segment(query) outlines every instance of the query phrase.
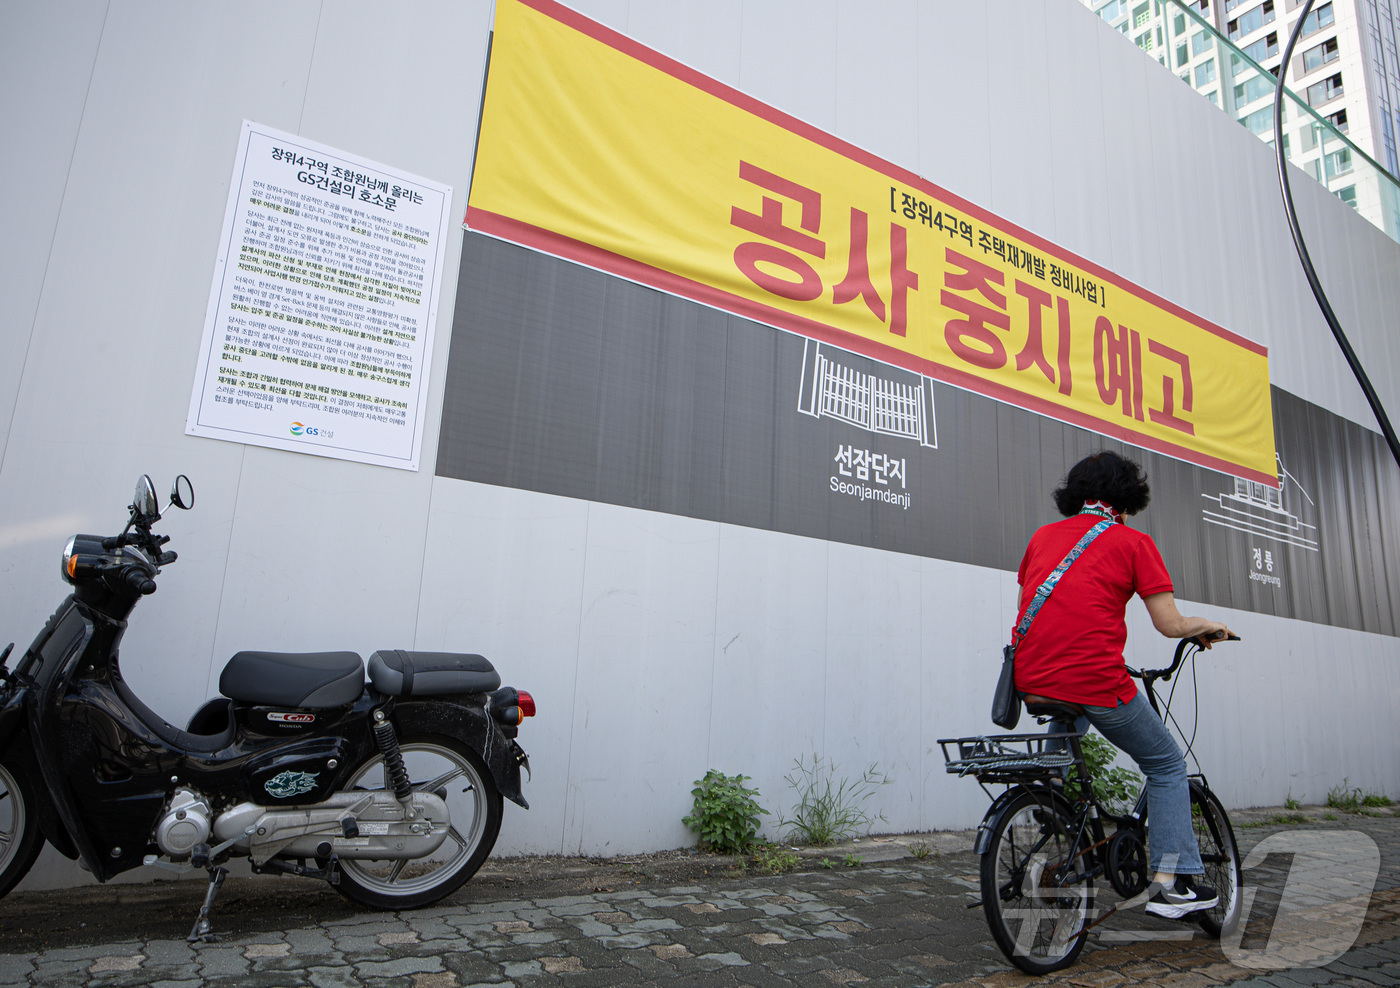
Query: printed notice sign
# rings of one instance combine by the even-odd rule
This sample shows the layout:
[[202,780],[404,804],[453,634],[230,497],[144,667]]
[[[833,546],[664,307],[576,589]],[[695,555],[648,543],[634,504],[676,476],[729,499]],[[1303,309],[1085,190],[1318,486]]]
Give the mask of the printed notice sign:
[[452,188],[245,120],[237,154],[203,334],[200,361],[189,408],[187,434],[418,470],[433,328],[445,254],[443,235],[451,202]]

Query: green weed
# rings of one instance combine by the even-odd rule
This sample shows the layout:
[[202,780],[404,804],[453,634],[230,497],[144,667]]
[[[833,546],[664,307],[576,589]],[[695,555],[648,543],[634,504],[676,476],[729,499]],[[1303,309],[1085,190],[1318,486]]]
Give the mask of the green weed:
[[1349,779],[1344,779],[1343,783],[1329,791],[1326,806],[1350,813],[1358,814],[1363,812],[1363,808],[1383,807],[1392,805],[1392,801],[1383,794],[1368,792],[1357,787],[1349,787]]
[[[1092,781],[1093,794],[1100,804],[1111,813],[1121,814],[1130,809],[1142,787],[1142,776],[1130,769],[1111,766],[1118,753],[1118,749],[1099,734],[1090,731],[1082,737],[1080,744]],[[1070,770],[1068,778],[1071,783],[1077,779],[1078,772],[1076,767]]]
[[815,754],[810,767],[802,757],[796,758],[794,771],[784,779],[798,793],[798,803],[790,818],[780,814],[778,825],[786,830],[790,840],[814,846],[827,846],[869,829],[882,815],[869,813],[864,805],[878,789],[892,781],[872,763],[857,780],[836,777],[836,764]]
[[790,849],[770,843],[758,842],[753,847],[752,853],[755,869],[761,873],[780,874],[794,870],[801,862],[800,856]]
[[759,827],[759,816],[769,813],[757,804],[758,790],[745,787],[743,783],[750,780],[746,775],[729,777],[711,768],[692,791],[694,801],[692,813],[681,821],[699,835],[701,842],[720,853],[743,853],[756,837]]
[[1241,824],[1241,828],[1254,828],[1277,825],[1291,825],[1307,823],[1309,819],[1305,814],[1294,812],[1295,813],[1276,814],[1264,820]]

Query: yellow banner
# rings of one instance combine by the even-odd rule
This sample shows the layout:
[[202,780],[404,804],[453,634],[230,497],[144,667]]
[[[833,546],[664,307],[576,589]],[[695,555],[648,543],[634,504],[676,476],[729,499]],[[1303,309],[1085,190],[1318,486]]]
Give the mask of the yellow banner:
[[820,340],[1155,451],[1277,486],[1266,350],[946,192],[916,175],[778,111],[548,0],[498,0],[494,38],[466,226]]

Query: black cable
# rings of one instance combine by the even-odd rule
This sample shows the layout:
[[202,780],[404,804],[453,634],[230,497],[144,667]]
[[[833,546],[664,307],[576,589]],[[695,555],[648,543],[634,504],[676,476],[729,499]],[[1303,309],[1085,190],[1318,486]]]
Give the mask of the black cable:
[[1297,41],[1315,0],[1305,0],[1280,62],[1274,100],[1274,130],[1278,169],[1286,216],[1295,246],[1311,289],[1340,348],[1368,401],[1396,463],[1400,466],[1400,442],[1375,390],[1350,344],[1323,290],[1305,245],[1294,207],[1284,148],[1284,135],[1282,127],[1283,100],[1287,68]]
[[1199,699],[1196,669],[1196,659],[1202,649],[1196,647],[1190,652],[1194,718],[1192,734],[1188,740],[1185,732],[1171,711],[1171,705],[1174,698],[1175,690],[1182,678],[1180,669],[1174,678],[1163,708],[1165,721],[1175,728],[1179,736],[1186,744],[1184,755],[1192,758],[1199,772],[1201,767],[1198,758],[1194,755],[1193,748],[1199,726]]

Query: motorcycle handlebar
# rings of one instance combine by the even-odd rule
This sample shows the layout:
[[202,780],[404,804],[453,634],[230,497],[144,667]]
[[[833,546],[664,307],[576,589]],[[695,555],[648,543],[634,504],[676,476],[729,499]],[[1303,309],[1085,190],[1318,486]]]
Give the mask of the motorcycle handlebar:
[[122,570],[121,581],[127,588],[143,595],[153,594],[157,588],[156,583],[136,567],[127,567]]

